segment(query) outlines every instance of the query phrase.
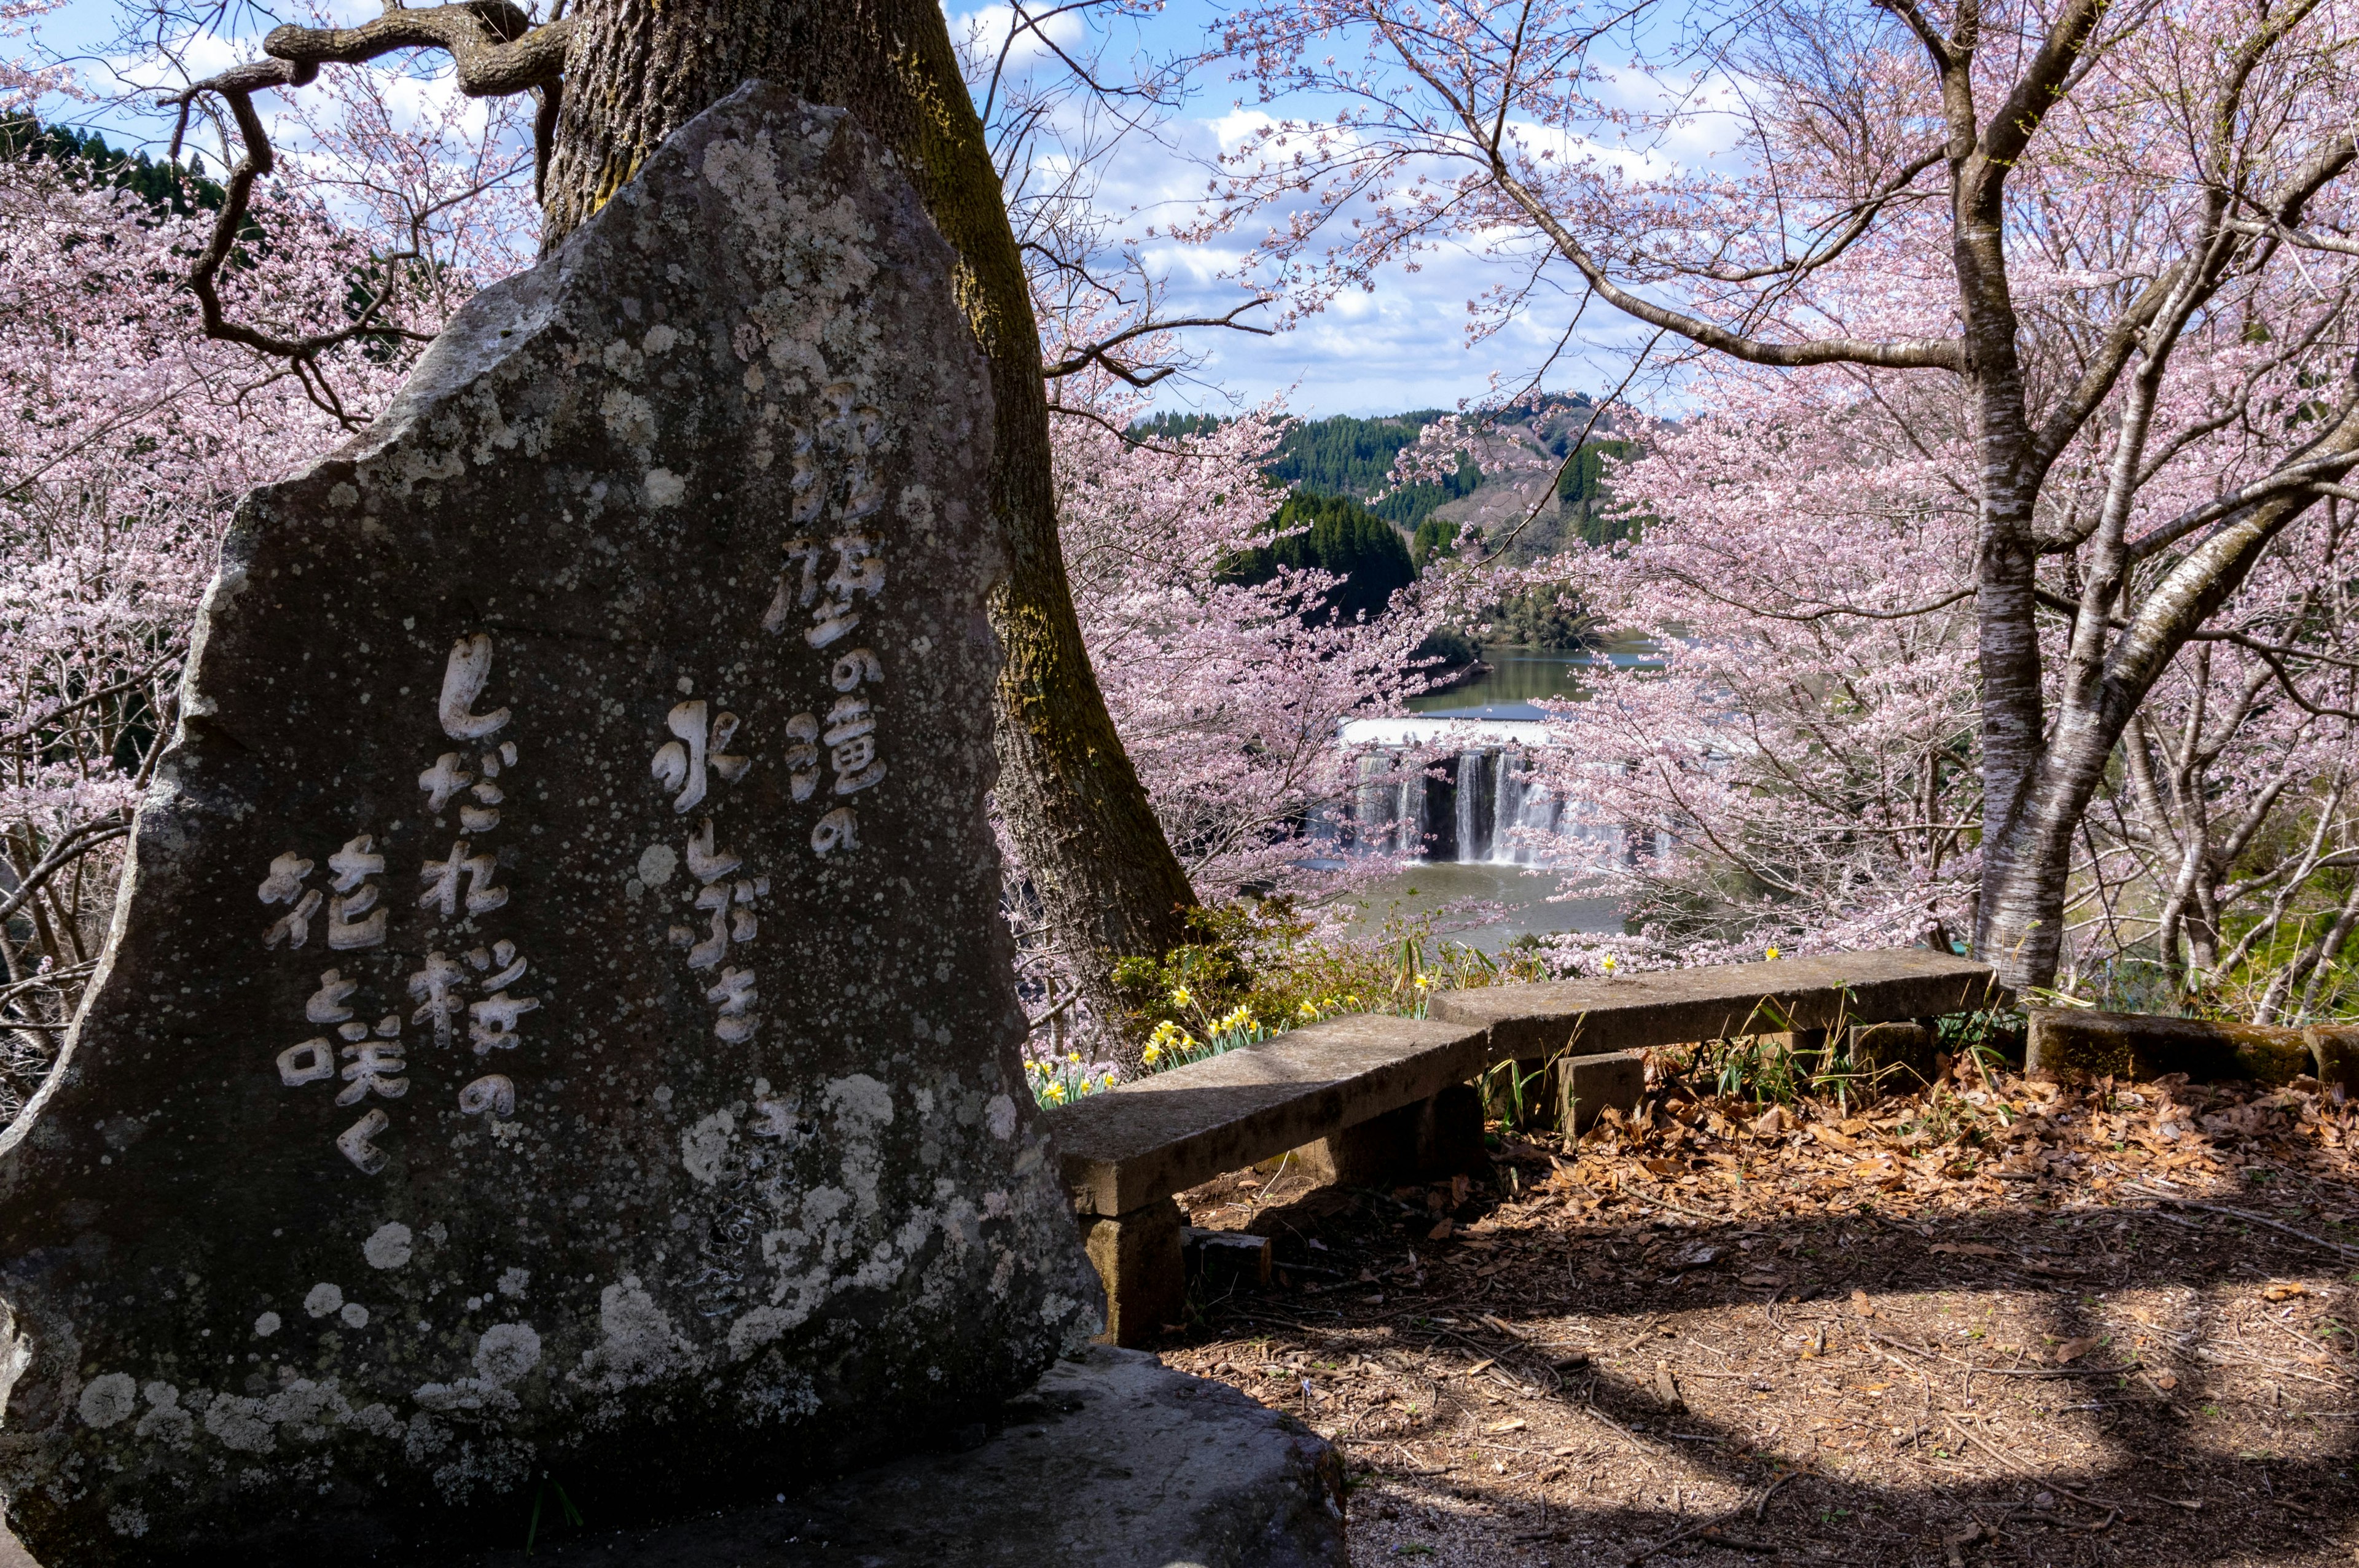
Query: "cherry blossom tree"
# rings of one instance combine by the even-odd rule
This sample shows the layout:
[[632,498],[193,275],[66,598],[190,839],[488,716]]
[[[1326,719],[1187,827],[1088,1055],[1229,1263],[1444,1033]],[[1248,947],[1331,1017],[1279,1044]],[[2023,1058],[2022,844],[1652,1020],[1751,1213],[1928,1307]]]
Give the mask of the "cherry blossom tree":
[[[252,180],[239,231],[224,247],[214,218],[223,188],[180,168],[140,172],[92,146],[38,129],[38,114],[71,112],[82,92],[70,73],[31,63],[24,31],[42,7],[0,10],[0,111],[13,115],[0,142],[0,1120],[47,1062],[103,943],[130,812],[170,730],[189,628],[237,498],[332,445],[389,397],[421,345],[473,290],[529,255],[531,203],[514,188],[531,175],[500,112],[470,114],[389,71],[353,72],[281,125],[295,181]],[[211,257],[215,305],[261,343],[212,334],[183,287],[193,263]],[[286,342],[313,345],[298,356],[270,351]]]
[[[236,497],[342,433],[316,378],[241,346],[207,340],[175,280],[204,242],[212,218],[158,210],[88,162],[27,154],[20,142],[0,159],[0,1119],[49,1056],[103,941],[130,811],[169,731],[189,628]],[[267,330],[305,334],[347,319],[355,289],[386,276],[381,253],[321,207],[271,193],[253,208],[260,236],[223,276],[223,299]],[[386,396],[408,360],[405,345],[429,330],[443,284],[425,292],[396,290],[378,333],[348,346],[332,366],[346,410]]]
[[[2355,17],[2349,0],[2162,0],[2151,5],[1840,0],[1658,16],[1543,0],[1261,0],[1234,13],[1224,43],[1264,103],[1277,110],[1238,156],[1204,228],[1277,216],[1252,260],[1310,306],[1434,244],[1473,237],[1517,275],[1478,304],[1492,323],[1563,296],[1568,331],[1593,303],[1653,330],[1647,351],[1789,373],[1838,369],[1860,400],[1903,399],[1942,385],[1955,401],[1950,436],[1922,454],[1974,518],[1972,574],[1928,596],[1892,578],[1855,609],[1882,617],[1970,602],[1973,624],[1978,861],[1966,929],[2010,983],[2046,984],[2062,959],[2076,844],[2133,719],[2189,643],[2204,636],[2263,564],[2315,540],[2296,527],[2359,467],[2359,380],[2354,377]],[[2302,656],[2279,653],[2269,675],[2289,697]]]
[[[1983,777],[1973,673],[1976,508],[1954,480],[1972,438],[1953,385],[1924,380],[1872,397],[1842,368],[1776,373],[1723,363],[1702,377],[1712,414],[1651,432],[1645,454],[1613,471],[1623,505],[1651,519],[1635,543],[1545,563],[1596,614],[1656,640],[1662,672],[1600,671],[1591,701],[1557,704],[1539,773],[1569,803],[1570,833],[1549,848],[1575,888],[1620,895],[1648,938],[1634,957],[1701,959],[1792,947],[1952,942],[1966,934],[1977,882]],[[2288,933],[2297,949],[2239,1000],[2261,1018],[2307,1012],[2321,1001],[2323,966],[2354,928],[2353,792],[2359,766],[2352,696],[2359,628],[2345,586],[2354,552],[2346,510],[2333,499],[2303,518],[2168,666],[2134,718],[2072,847],[2060,965],[2068,980],[2133,956],[2163,960],[2166,994],[2218,982]],[[2042,625],[2051,668],[2068,650],[2071,625],[2060,614]]]
[[[1393,713],[1425,684],[1416,650],[1438,618],[1411,589],[1375,618],[1343,618],[1327,608],[1335,579],[1325,572],[1283,568],[1266,582],[1234,581],[1232,569],[1242,551],[1271,541],[1271,520],[1286,493],[1261,472],[1285,430],[1277,408],[1262,408],[1198,437],[1136,437],[1130,429],[1146,401],[1114,372],[1062,379],[1051,425],[1060,526],[1078,619],[1120,738],[1196,891],[1209,903],[1274,894],[1328,907],[1399,863],[1395,857],[1343,842],[1331,827],[1360,785],[1422,764],[1419,756],[1374,758],[1339,743],[1344,719]],[[1052,931],[1026,919],[1027,864],[1012,835],[1003,835],[1028,981],[1052,1008],[1074,991],[1073,962]],[[1129,1059],[1137,1043],[1100,1038],[1103,1022],[1087,1010],[1058,1029],[1089,1036],[1118,1059]],[[1169,345],[1141,339],[1142,355],[1164,362]]]

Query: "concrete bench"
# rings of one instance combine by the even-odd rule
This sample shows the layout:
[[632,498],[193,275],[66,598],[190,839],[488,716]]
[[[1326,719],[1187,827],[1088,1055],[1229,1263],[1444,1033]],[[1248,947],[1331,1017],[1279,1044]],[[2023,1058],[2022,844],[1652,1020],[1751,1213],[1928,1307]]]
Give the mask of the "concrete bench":
[[1046,1113],[1091,1257],[1108,1290],[1107,1339],[1136,1346],[1178,1317],[1184,1293],[1181,1214],[1172,1195],[1217,1175],[1289,1152],[1313,1179],[1360,1184],[1467,1170],[1482,1162],[1482,1106],[1467,1082],[1499,1062],[1557,1063],[1568,1121],[1584,1123],[1601,1102],[1635,1106],[1640,1083],[1636,1050],[1731,1036],[1927,1017],[1983,1006],[1997,996],[1988,967],[1925,950],[1892,951],[1652,972],[1618,979],[1509,985],[1438,994],[1425,1020],[1360,1014],[1299,1028],[1266,1042],[1089,1095]]

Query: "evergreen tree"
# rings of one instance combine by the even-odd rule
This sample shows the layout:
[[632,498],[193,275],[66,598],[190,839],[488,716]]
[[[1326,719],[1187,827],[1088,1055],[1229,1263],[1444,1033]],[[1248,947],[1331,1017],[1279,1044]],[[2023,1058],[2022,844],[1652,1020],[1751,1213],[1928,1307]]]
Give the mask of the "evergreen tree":
[[1413,583],[1418,572],[1401,534],[1386,520],[1348,497],[1299,492],[1288,499],[1271,520],[1272,531],[1293,529],[1269,545],[1242,554],[1223,575],[1228,580],[1250,585],[1268,581],[1280,567],[1326,571],[1343,579],[1325,597],[1329,611],[1349,619],[1381,616],[1395,593]]

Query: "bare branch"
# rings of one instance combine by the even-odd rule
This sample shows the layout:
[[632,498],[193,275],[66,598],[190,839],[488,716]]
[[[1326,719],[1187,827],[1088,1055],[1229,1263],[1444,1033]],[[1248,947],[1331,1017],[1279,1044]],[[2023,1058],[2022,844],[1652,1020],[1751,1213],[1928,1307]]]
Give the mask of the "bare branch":
[[1135,388],[1147,388],[1172,374],[1178,367],[1168,365],[1134,367],[1114,358],[1112,351],[1125,343],[1159,332],[1191,328],[1223,328],[1263,336],[1273,336],[1276,330],[1238,322],[1236,316],[1271,302],[1273,296],[1263,295],[1218,318],[1147,319],[1103,340],[1068,353],[1064,358],[1043,367],[1042,375],[1050,381],[1077,373],[1095,365]]
[[570,18],[533,27],[526,13],[508,0],[473,0],[412,12],[389,3],[386,15],[356,29],[278,27],[264,39],[268,59],[241,64],[158,101],[179,111],[168,157],[177,161],[190,114],[208,94],[226,103],[239,133],[244,151],[230,175],[209,243],[191,267],[188,284],[200,301],[202,330],[211,339],[234,342],[288,362],[310,400],[349,429],[362,423],[342,406],[321,369],[320,356],[353,340],[397,338],[423,342],[429,336],[379,320],[392,293],[392,270],[420,256],[416,248],[378,258],[387,279],[350,322],[332,330],[288,337],[228,319],[216,286],[219,274],[236,248],[249,212],[254,182],[275,168],[275,153],[251,96],[257,91],[309,84],[323,63],[357,64],[403,49],[438,47],[451,54],[462,92],[472,96],[505,96],[544,88],[536,130],[539,168],[546,169],[548,140],[553,133],[560,77],[574,25]]
[[263,41],[266,54],[313,73],[322,64],[361,64],[403,49],[439,48],[451,56],[462,92],[475,97],[515,95],[560,79],[575,25],[571,18],[534,27],[525,11],[506,0],[478,0],[417,10],[389,7],[385,15],[356,28],[310,28],[290,25],[276,27]]

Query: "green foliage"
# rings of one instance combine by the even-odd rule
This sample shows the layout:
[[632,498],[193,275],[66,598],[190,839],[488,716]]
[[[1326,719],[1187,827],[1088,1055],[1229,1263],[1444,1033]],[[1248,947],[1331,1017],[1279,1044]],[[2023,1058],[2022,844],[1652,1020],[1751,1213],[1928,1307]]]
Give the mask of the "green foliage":
[[1599,622],[1575,601],[1569,608],[1563,601],[1565,596],[1554,589],[1538,589],[1494,607],[1489,613],[1494,629],[1491,640],[1520,646],[1557,649],[1583,648],[1591,645]]
[[1412,562],[1421,575],[1429,561],[1436,552],[1448,550],[1457,542],[1462,527],[1461,524],[1435,517],[1429,517],[1418,524],[1411,538],[1410,548]]
[[1429,633],[1417,649],[1415,656],[1420,659],[1439,660],[1445,669],[1458,669],[1473,663],[1479,655],[1479,647],[1463,631],[1442,626]]
[[56,125],[45,126],[29,115],[0,116],[0,158],[48,159],[71,173],[131,191],[154,211],[186,217],[199,211],[218,211],[226,197],[223,187],[204,175],[201,158],[192,155],[186,166],[155,162],[146,154],[130,155],[113,148],[101,135]]
[[1160,412],[1149,417],[1134,421],[1126,432],[1134,443],[1150,440],[1175,440],[1208,436],[1216,432],[1224,422],[1220,416],[1205,414],[1182,414]]
[[1433,939],[1429,920],[1390,914],[1374,937],[1319,938],[1316,923],[1293,901],[1276,898],[1201,907],[1190,914],[1191,941],[1159,959],[1134,957],[1118,963],[1114,980],[1127,1007],[1126,1025],[1151,1038],[1167,1027],[1203,1039],[1249,1027],[1267,1033],[1339,1013],[1367,1011],[1421,1016],[1430,991],[1546,978],[1536,953],[1516,953],[1503,962],[1462,944]]
[[[1375,496],[1389,485],[1396,458],[1440,411],[1428,409],[1375,420],[1341,416],[1293,425],[1265,471],[1272,478],[1311,493],[1356,497]],[[1364,503],[1378,515],[1407,529],[1419,526],[1436,507],[1473,492],[1481,481],[1481,471],[1472,460],[1462,457],[1455,473],[1443,481],[1417,483]]]
[[1615,514],[1605,473],[1607,460],[1625,460],[1636,453],[1636,443],[1624,439],[1606,439],[1586,442],[1560,475],[1557,492],[1575,535],[1594,547],[1637,537],[1642,521]]
[[1289,498],[1272,519],[1272,530],[1294,529],[1268,546],[1243,553],[1223,573],[1224,580],[1258,584],[1275,576],[1279,567],[1324,570],[1344,579],[1326,596],[1326,609],[1350,618],[1364,616],[1372,620],[1383,613],[1394,593],[1414,582],[1417,573],[1400,533],[1377,514],[1343,496],[1297,493]]

